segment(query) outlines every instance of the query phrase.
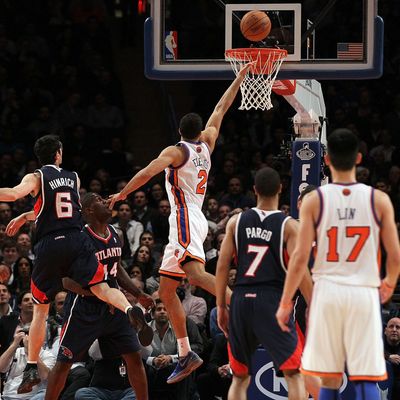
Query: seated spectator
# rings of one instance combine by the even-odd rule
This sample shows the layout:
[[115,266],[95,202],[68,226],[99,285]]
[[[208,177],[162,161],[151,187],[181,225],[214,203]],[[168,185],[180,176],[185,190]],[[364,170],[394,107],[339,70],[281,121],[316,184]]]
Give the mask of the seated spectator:
[[3,316],[8,316],[13,312],[12,308],[10,304],[11,295],[8,288],[5,284],[1,283],[0,284],[0,321]]
[[151,229],[153,233],[155,241],[158,244],[163,245],[168,243],[169,229],[169,218],[171,211],[171,207],[169,201],[166,199],[159,201],[158,206],[158,210],[153,215],[150,221],[151,225]]
[[140,222],[133,220],[132,208],[128,202],[124,202],[119,205],[117,211],[117,221],[113,225],[116,229],[118,234],[120,237],[123,244],[122,253],[122,259],[128,259],[132,257],[135,253],[139,247],[140,243],[140,237],[143,231],[143,226]]
[[282,205],[281,203],[279,210],[280,208],[280,211],[284,213],[287,216],[291,215],[290,214],[290,205],[288,204],[283,203]]
[[149,247],[151,251],[152,256],[154,260],[158,260],[161,254],[161,247],[163,247],[159,244],[156,244],[155,242],[153,233],[150,231],[144,231],[140,237],[140,245],[145,245]]
[[21,292],[25,292],[30,290],[31,275],[33,267],[32,261],[28,257],[24,256],[17,259],[13,267],[14,272],[13,273],[14,277],[12,285],[10,287],[11,291],[18,296]]
[[233,209],[238,208],[245,209],[250,208],[255,206],[254,198],[250,198],[249,196],[244,193],[244,191],[241,179],[237,177],[232,177],[228,183],[228,189],[226,194],[222,196],[220,200],[220,204],[227,204]]
[[129,276],[132,278],[135,278],[143,282],[144,277],[141,265],[137,264],[132,266],[129,272]]
[[209,197],[206,202],[206,208],[205,215],[207,219],[215,223],[219,222],[219,215],[218,210],[219,204],[216,198],[212,197]]
[[389,320],[386,327],[384,331],[384,341],[385,357],[387,361],[391,365],[393,372],[393,381],[392,394],[391,398],[396,399],[400,398],[400,318],[394,317]]
[[[33,305],[32,294],[29,292],[22,292],[18,297],[17,304],[18,302],[19,312],[12,312],[5,315],[0,319],[0,355],[8,348],[12,341],[17,327],[26,328],[30,326],[33,316]],[[0,286],[4,289],[4,285]]]
[[19,327],[16,330],[11,343],[7,349],[3,353],[0,357],[0,373],[7,373],[3,391],[2,399],[7,400],[26,399],[37,400],[42,399],[46,385],[47,376],[51,368],[55,365],[56,357],[56,352],[49,349],[41,349],[38,360],[38,370],[41,381],[39,385],[34,386],[28,397],[24,394],[18,394],[17,390],[22,380],[23,372],[27,362],[27,358],[29,334],[29,329]]
[[[160,299],[155,299],[155,308],[153,314],[153,321],[149,322],[154,332],[151,355],[146,359],[149,389],[149,399],[156,399],[181,400],[187,400],[189,397],[190,376],[178,383],[173,385],[168,385],[165,381],[175,368],[178,358],[177,342],[175,334],[170,324],[168,314],[164,305]],[[202,339],[195,323],[188,318],[187,323],[188,335],[192,350],[198,354],[202,354],[203,346]]]
[[181,297],[181,300],[186,316],[191,319],[199,326],[203,326],[204,324],[207,311],[207,306],[206,302],[202,297],[194,296],[192,293],[192,286],[186,278],[183,278],[179,287],[183,292],[183,300]]
[[206,239],[203,244],[204,251],[205,253],[205,257],[206,261],[208,261],[213,258],[217,256],[217,250],[214,246],[215,241],[214,240],[214,235],[213,231],[209,226]]
[[154,183],[151,187],[149,193],[149,206],[155,209],[157,208],[160,200],[163,200],[167,198],[167,195],[163,186],[159,183]]
[[220,396],[224,400],[226,400],[229,388],[232,381],[232,373],[229,364],[227,345],[227,338],[222,334],[216,338],[213,346],[208,364],[206,366],[206,372],[201,373],[197,378],[197,386],[200,397],[201,400],[215,400],[215,396]]
[[0,223],[6,225],[11,221],[12,217],[12,210],[10,204],[9,204],[5,202],[0,202]]
[[143,277],[143,281],[144,281],[152,274],[154,263],[154,259],[153,261],[151,251],[149,247],[145,245],[141,245],[136,251],[133,257],[133,261],[132,265],[134,265],[138,264],[142,266]]
[[149,230],[149,223],[152,218],[154,214],[154,209],[148,206],[148,200],[146,192],[142,190],[137,190],[133,195],[133,203],[132,201],[133,209],[133,214],[137,220],[141,222],[146,230]]
[[26,233],[20,233],[17,237],[17,249],[18,253],[21,257],[23,256],[27,257],[31,260],[35,259],[34,258],[34,255],[32,251],[32,246],[31,237]]
[[5,240],[3,244],[1,249],[3,258],[2,262],[12,268],[13,265],[18,258],[19,256],[16,243],[14,240],[10,239],[6,240]]

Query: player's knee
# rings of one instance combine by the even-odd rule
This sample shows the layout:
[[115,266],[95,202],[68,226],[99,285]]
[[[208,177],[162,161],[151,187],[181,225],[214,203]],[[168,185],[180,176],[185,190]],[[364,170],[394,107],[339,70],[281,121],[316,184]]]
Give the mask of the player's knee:
[[191,270],[190,273],[187,273],[187,277],[190,284],[194,286],[199,286],[201,287],[204,280],[204,277],[206,273],[204,270],[198,269],[200,270]]
[[321,378],[321,386],[330,389],[336,389],[336,390],[340,388],[342,383],[342,378],[340,377],[325,377]]

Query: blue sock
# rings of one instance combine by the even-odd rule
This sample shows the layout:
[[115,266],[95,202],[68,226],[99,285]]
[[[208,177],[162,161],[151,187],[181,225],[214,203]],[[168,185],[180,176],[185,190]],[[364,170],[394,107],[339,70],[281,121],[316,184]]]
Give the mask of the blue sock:
[[333,389],[325,388],[321,387],[319,394],[319,400],[340,400],[341,398],[340,394],[338,389]]
[[355,400],[378,400],[381,398],[380,397],[376,382],[368,381],[358,381],[354,382],[353,382],[355,389],[356,393],[356,397]]

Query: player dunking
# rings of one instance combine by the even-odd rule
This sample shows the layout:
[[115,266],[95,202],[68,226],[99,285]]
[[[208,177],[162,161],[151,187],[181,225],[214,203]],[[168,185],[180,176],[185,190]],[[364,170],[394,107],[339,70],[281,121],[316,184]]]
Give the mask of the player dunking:
[[[216,285],[218,324],[228,337],[229,343],[229,359],[233,374],[233,379],[228,396],[229,400],[246,400],[251,371],[251,358],[260,342],[271,356],[275,364],[283,373],[288,384],[289,400],[306,399],[304,383],[299,371],[301,355],[303,347],[302,342],[297,335],[293,315],[290,320],[291,331],[285,334],[281,331],[275,319],[275,313],[282,293],[286,272],[286,255],[290,255],[294,248],[297,238],[298,222],[278,210],[279,195],[281,187],[279,174],[271,168],[267,167],[258,171],[255,177],[255,192],[257,196],[257,207],[246,211],[233,217],[228,221],[225,238],[222,243],[217,266]],[[229,311],[226,304],[225,294],[232,257],[236,254],[238,263],[237,274]],[[312,289],[311,275],[304,275],[302,291],[306,299],[310,300]]]
[[[117,310],[111,313],[107,304],[94,297],[82,296],[69,292],[64,305],[64,317],[62,333],[57,361],[49,375],[45,399],[52,400],[57,399],[64,387],[72,363],[82,360],[94,340],[98,338],[103,358],[114,358],[121,355],[126,362],[129,380],[134,390],[138,400],[148,400],[147,379],[139,351],[140,347],[136,335],[127,318],[121,311]],[[106,277],[108,286],[118,288],[118,283],[135,296],[139,296],[140,292],[133,283],[120,263],[122,250],[121,242],[118,235],[113,226],[108,224],[112,214],[105,201],[98,195],[94,193],[88,193],[82,200],[82,213],[87,224],[83,229],[84,234],[88,236],[96,251],[96,256],[107,270]],[[145,341],[141,340],[142,344],[150,345],[154,334],[151,328],[147,325]],[[67,289],[71,289],[70,285],[65,285]]]
[[[83,287],[88,287],[100,299],[129,314],[130,319],[137,326],[137,307],[133,308],[119,289],[111,288],[104,281],[104,266],[98,262],[94,253],[94,249],[87,236],[81,232],[82,225],[79,198],[79,188],[80,182],[77,174],[60,168],[62,161],[62,144],[56,136],[48,135],[38,139],[34,146],[35,154],[43,166],[33,173],[25,175],[20,184],[12,188],[0,188],[0,201],[13,201],[31,194],[35,199],[34,211],[16,218],[8,225],[8,233],[14,233],[28,220],[35,220],[37,242],[34,248],[36,257],[32,274],[31,287],[32,295],[35,302],[33,318],[30,329],[29,352],[28,361],[18,393],[26,393],[31,391],[33,386],[40,382],[37,366],[38,356],[44,340],[46,320],[50,303],[58,291],[62,290],[62,277],[69,276]],[[140,300],[147,306],[151,306],[152,302],[146,295],[142,295]]]
[[[276,314],[278,322],[284,331],[288,331],[288,318],[291,312],[291,300],[306,269],[313,240],[317,240],[317,254],[312,272],[315,283],[309,316],[307,338],[302,361],[302,373],[321,376],[322,384],[319,400],[339,399],[339,391],[346,362],[350,380],[354,381],[357,399],[379,400],[379,396],[375,381],[386,379],[386,372],[383,348],[379,295],[383,303],[390,299],[398,279],[400,264],[400,249],[393,208],[389,197],[384,193],[356,182],[355,167],[361,160],[358,139],[350,130],[338,129],[328,137],[328,153],[325,159],[331,171],[333,183],[324,186],[306,196],[300,210],[300,237],[289,263],[289,270],[279,309]],[[381,283],[379,272],[380,239],[387,253],[386,276]]]
[[168,379],[167,383],[175,383],[184,378],[201,365],[202,361],[197,354],[191,351],[186,328],[184,310],[177,295],[176,290],[185,274],[191,283],[215,295],[215,277],[204,270],[205,257],[203,245],[209,227],[205,217],[201,210],[207,186],[207,181],[211,165],[211,153],[215,147],[223,117],[231,105],[245,76],[247,70],[252,64],[246,64],[219,101],[208,121],[204,130],[202,130],[202,121],[199,115],[191,113],[186,115],[181,119],[179,129],[181,140],[176,146],[170,146],[164,149],[157,158],[136,174],[120,193],[113,195],[111,199],[110,208],[115,202],[126,199],[127,195],[142,186],[151,178],[165,169],[166,175],[166,187],[171,206],[169,242],[165,249],[163,260],[160,269],[160,283],[159,294],[168,311],[173,329],[176,335],[178,344],[178,350],[180,358],[175,370]]

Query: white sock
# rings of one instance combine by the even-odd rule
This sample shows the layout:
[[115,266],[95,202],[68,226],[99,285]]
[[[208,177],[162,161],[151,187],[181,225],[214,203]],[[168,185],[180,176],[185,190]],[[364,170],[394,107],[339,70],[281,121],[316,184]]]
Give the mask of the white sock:
[[36,364],[39,362],[35,361],[27,361],[27,364]]
[[188,337],[182,337],[184,338],[179,338],[177,339],[178,349],[178,353],[180,357],[182,357],[186,356],[191,349]]
[[125,308],[125,312],[127,315],[127,311],[131,308],[132,308],[132,306],[128,306]]

